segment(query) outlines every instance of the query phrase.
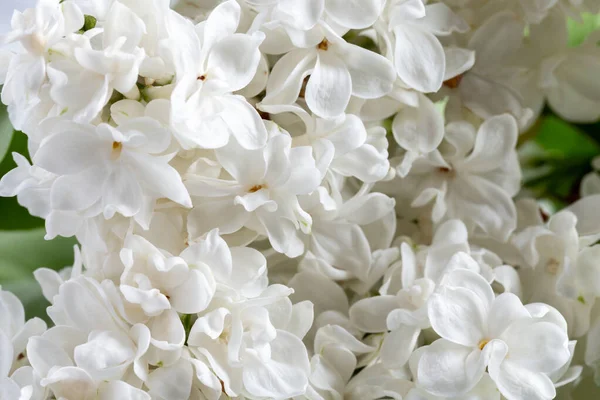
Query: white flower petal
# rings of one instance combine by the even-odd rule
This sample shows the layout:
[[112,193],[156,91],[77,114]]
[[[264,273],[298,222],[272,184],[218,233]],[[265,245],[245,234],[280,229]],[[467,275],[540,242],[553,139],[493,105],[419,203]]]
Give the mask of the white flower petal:
[[396,70],[400,78],[410,87],[421,92],[428,93],[438,91],[442,85],[446,67],[445,56],[443,48],[438,39],[431,33],[407,26],[397,26],[394,31],[396,38],[396,46],[394,54],[395,64]]
[[288,398],[300,395],[304,393],[308,384],[308,376],[310,372],[310,366],[305,346],[299,338],[285,331],[279,330],[275,339],[270,342],[271,350],[271,360],[262,361],[252,353],[248,353],[247,367],[243,371],[243,380],[245,388],[251,395],[259,397]]
[[485,370],[486,364],[479,350],[475,350],[471,348],[462,346],[443,339],[439,339],[424,349],[418,363],[417,379],[419,384],[429,392],[442,397],[458,396],[467,392],[479,382]]
[[475,347],[485,338],[486,309],[482,305],[479,298],[471,290],[460,288],[442,288],[441,292],[432,294],[428,303],[428,313],[431,324],[434,330],[445,339],[461,345]]
[[518,127],[514,118],[507,114],[493,117],[485,121],[481,126],[478,131],[472,153],[462,162],[463,166],[471,171],[478,173],[484,173],[502,167],[506,162],[507,155],[515,148],[518,134]]
[[404,149],[420,154],[426,154],[436,149],[441,142],[444,136],[444,121],[443,117],[430,99],[423,95],[419,95],[419,106],[415,108],[411,107],[403,107],[394,118],[392,128],[393,135],[397,143]]
[[186,314],[193,314],[198,313],[206,309],[211,301],[216,289],[216,283],[210,270],[204,265],[195,265],[196,269],[191,270],[186,280],[183,284],[176,288],[175,292],[171,293],[170,300],[172,307],[178,312]]
[[362,29],[370,27],[378,18],[382,11],[385,1],[381,0],[325,0],[325,6],[329,17],[338,24],[350,29]]
[[266,88],[266,95],[262,102],[263,104],[274,105],[294,103],[298,97],[304,80],[311,72],[315,65],[315,60],[317,56],[317,52],[312,49],[297,49],[289,52],[279,59],[272,69]]
[[339,54],[346,65],[350,74],[352,82],[352,94],[360,98],[369,99],[374,99],[382,97],[392,91],[396,75],[393,64],[384,57],[376,53],[354,45],[344,45]]
[[255,75],[261,56],[260,52],[258,48],[264,37],[261,31],[253,35],[237,34],[225,37],[216,43],[211,49],[207,62],[207,80],[218,79],[225,83],[231,92],[239,90],[247,86]]
[[351,306],[349,313],[350,319],[354,325],[362,331],[371,333],[384,332],[388,331],[387,322],[388,313],[400,307],[398,300],[396,296],[386,295],[381,296],[377,296],[360,300]]
[[122,381],[111,381],[103,385],[98,394],[98,400],[112,400],[116,399],[127,400],[149,400],[151,399],[149,394],[126,383]]
[[417,21],[417,24],[435,35],[440,36],[449,35],[454,32],[466,33],[469,29],[469,24],[455,13],[444,3],[434,3],[425,6],[425,17]]
[[554,385],[548,376],[540,372],[535,372],[518,364],[506,359],[498,367],[491,363],[489,367],[489,371],[490,375],[496,384],[500,392],[507,398],[522,400],[544,400],[553,399],[556,395],[556,391]]
[[331,118],[336,117],[342,114],[348,105],[351,96],[352,88],[352,80],[351,75],[345,63],[337,56],[329,51],[320,51],[318,56],[316,65],[309,79],[306,89],[305,99],[310,109],[316,114],[324,118]]
[[173,365],[167,366],[159,368],[150,373],[145,383],[150,390],[150,394],[166,399],[179,400],[189,400],[192,385],[193,371],[191,363],[183,358],[181,358]]

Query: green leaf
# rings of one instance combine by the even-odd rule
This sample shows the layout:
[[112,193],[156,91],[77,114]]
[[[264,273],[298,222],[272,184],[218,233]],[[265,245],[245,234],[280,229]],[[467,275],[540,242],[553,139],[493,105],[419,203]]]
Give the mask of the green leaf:
[[546,150],[565,160],[573,161],[586,162],[600,153],[600,145],[582,131],[555,116],[549,116],[544,118],[539,127],[535,139],[536,143]]
[[7,110],[5,105],[1,105],[0,108],[0,162],[4,159],[9,149],[13,135],[14,131],[9,119]]
[[45,232],[43,228],[26,231],[0,231],[0,283],[4,290],[10,290],[21,299],[25,307],[28,319],[34,316],[45,318],[45,309],[48,304],[42,295],[41,290],[34,278],[33,273],[37,268],[44,267],[58,270],[73,264],[73,245],[77,242],[72,238],[59,238],[49,241],[44,240]]
[[568,22],[569,46],[574,47],[581,45],[590,34],[594,31],[600,28],[600,14],[583,13],[581,16],[581,21],[577,21],[571,18],[569,18]]
[[[0,210],[2,210],[2,218],[0,218],[0,230],[23,230],[44,227],[44,220],[30,215],[27,210],[19,205],[15,197],[9,198],[0,197]],[[10,153],[15,152],[27,156],[28,152],[27,147],[27,136],[21,132],[15,131],[10,144]],[[16,166],[12,156],[7,156],[0,164],[0,178]]]
[[519,156],[522,167],[525,186],[539,199],[545,199],[560,208],[573,202],[579,197],[579,184],[583,176],[591,170],[590,161],[600,153],[600,145],[585,132],[553,115],[545,116],[535,126],[532,133],[525,134],[530,138],[522,143],[519,149]]

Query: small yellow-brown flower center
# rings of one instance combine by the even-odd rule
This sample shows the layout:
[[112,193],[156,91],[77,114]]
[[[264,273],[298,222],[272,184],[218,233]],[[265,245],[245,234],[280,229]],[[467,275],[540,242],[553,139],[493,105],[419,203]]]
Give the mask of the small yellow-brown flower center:
[[320,50],[327,51],[328,49],[329,43],[327,39],[323,39],[317,46],[318,49]]
[[484,339],[479,342],[478,346],[480,350],[483,350],[485,346],[489,343],[489,340],[485,339]]
[[452,178],[455,176],[456,172],[452,168],[444,167],[439,167],[438,169],[438,173],[442,175],[446,178]]
[[457,88],[460,84],[463,78],[463,75],[459,75],[443,82],[443,85],[449,88],[453,89]]
[[112,148],[111,159],[115,160],[119,158],[121,154],[122,150],[122,146],[123,147],[121,142],[114,141],[112,145]]
[[247,191],[250,193],[254,193],[266,187],[264,186],[266,185],[256,185],[252,187]]

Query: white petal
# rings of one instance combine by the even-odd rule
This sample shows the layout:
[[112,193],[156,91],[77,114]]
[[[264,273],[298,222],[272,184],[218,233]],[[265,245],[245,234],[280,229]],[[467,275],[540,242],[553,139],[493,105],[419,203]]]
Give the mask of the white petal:
[[311,301],[314,305],[314,314],[318,315],[325,311],[333,310],[344,314],[348,312],[348,299],[342,288],[325,276],[315,272],[309,271],[302,271],[297,274],[288,282],[288,286],[294,289],[294,293],[289,298],[295,303],[306,300]]
[[529,314],[521,302],[519,298],[511,293],[503,293],[495,299],[490,310],[488,322],[488,331],[491,337],[499,337],[505,329],[509,327],[511,323],[520,319],[528,318]]
[[138,118],[144,116],[145,112],[145,108],[140,102],[128,99],[124,99],[117,102],[111,105],[110,109],[111,113],[111,118],[119,125],[120,125],[131,118]]
[[286,330],[287,331],[293,334],[302,340],[306,335],[312,326],[314,318],[314,306],[312,302],[308,301],[303,301],[292,305],[292,314]]
[[[262,253],[254,249],[246,247],[232,247],[230,250],[235,272],[222,281],[225,282],[238,290],[245,296],[249,298],[256,297],[266,289],[267,283],[267,262]],[[215,267],[210,268],[215,271]]]
[[349,313],[350,319],[356,327],[365,332],[385,332],[388,330],[387,325],[387,317],[390,312],[400,307],[399,303],[396,296],[386,295],[382,296],[377,296],[360,300],[351,307]]
[[232,198],[227,198],[211,201],[205,201],[195,204],[187,219],[188,229],[192,239],[198,238],[215,228],[219,228],[219,231],[223,234],[228,234],[236,232],[245,224],[250,215],[240,206],[234,206]]
[[106,380],[119,379],[124,373],[134,358],[135,354],[135,347],[127,334],[118,331],[116,332],[105,331],[103,332],[92,332],[88,338],[88,342],[75,347],[74,352],[74,359],[77,365],[85,370],[93,377],[100,380]]
[[412,88],[424,93],[435,92],[441,88],[443,81],[445,69],[445,56],[443,48],[440,42],[433,34],[413,28],[409,26],[397,26],[394,31],[396,38],[396,46],[394,55],[396,71],[402,80]]
[[439,293],[434,293],[430,298],[428,304],[428,313],[431,324],[434,330],[442,337],[455,343],[467,346],[476,347],[485,337],[486,309],[480,304],[480,300],[474,293],[469,290],[461,288],[445,288]]
[[119,169],[110,174],[106,180],[102,188],[104,195],[102,200],[105,219],[110,219],[117,212],[127,217],[131,217],[139,212],[142,206],[142,190],[134,175],[124,169]]
[[289,16],[291,20],[285,22],[288,22],[298,29],[303,30],[308,30],[314,27],[323,13],[324,7],[324,0],[279,0],[278,5],[278,9],[284,12],[284,16]]
[[335,55],[328,51],[320,51],[315,68],[308,82],[306,90],[305,99],[310,109],[316,114],[324,118],[332,118],[338,116],[343,113],[350,100],[352,89],[352,80],[351,75],[347,67],[343,61]]
[[12,343],[9,337],[0,329],[0,376],[5,377],[9,375],[15,357]]
[[188,341],[191,346],[194,346],[202,343],[202,335],[206,335],[212,339],[217,339],[222,333],[224,329],[227,316],[231,314],[230,311],[225,308],[218,308],[198,318],[192,327],[189,336]]
[[212,299],[216,289],[216,284],[213,276],[210,270],[204,264],[202,267],[196,266],[197,269],[191,269],[188,277],[184,283],[176,288],[170,297],[171,304],[176,311],[186,314],[193,314],[198,313],[206,309]]
[[441,142],[444,136],[444,120],[441,114],[430,99],[423,95],[419,95],[419,107],[403,107],[394,118],[392,127],[392,131],[395,139],[398,144],[405,149],[420,154],[426,154],[436,149]]
[[95,394],[96,386],[91,376],[84,369],[73,367],[63,367],[52,371],[47,377],[41,380],[41,385],[49,387],[57,398],[66,399],[86,399],[91,397]]
[[109,12],[110,17],[105,22],[103,34],[103,40],[105,47],[112,45],[122,38],[126,38],[126,41],[123,45],[122,49],[127,52],[131,52],[139,45],[143,35],[146,33],[146,28],[144,23],[141,18],[136,15],[131,9],[119,2],[113,2]]
[[125,400],[151,400],[149,394],[126,383],[122,381],[111,381],[103,385],[99,391],[98,396],[98,400],[112,400],[116,399]]
[[222,111],[222,117],[233,135],[241,146],[245,149],[259,149],[263,147],[267,141],[267,132],[263,121],[257,110],[253,107],[241,96],[229,96],[221,101],[226,108]]
[[0,380],[0,399],[5,400],[22,399],[21,394],[21,389],[17,383],[7,376],[3,376]]
[[[462,288],[467,289],[477,296],[479,304],[486,312],[490,309],[495,298],[495,295],[490,285],[482,275],[478,271],[479,267],[473,259],[465,253],[459,252],[451,257],[449,263],[449,273],[443,277],[442,285],[457,288]],[[468,264],[473,264],[472,267]]]
[[456,14],[446,5],[442,3],[427,4],[425,7],[426,14],[424,18],[417,21],[417,24],[421,27],[425,28],[433,34],[438,36],[449,35],[454,32],[466,33],[469,29],[469,26],[467,22]]
[[224,38],[217,42],[211,49],[207,62],[207,80],[218,79],[225,83],[231,92],[239,90],[247,86],[255,75],[260,60],[261,54],[258,48],[264,37],[263,32],[258,32],[253,35],[241,34],[235,34]]
[[463,74],[472,68],[475,63],[475,52],[471,50],[453,47],[445,47],[446,69],[444,76],[444,81],[445,81]]
[[568,347],[568,339],[567,332],[556,325],[548,322],[537,322],[533,319],[515,321],[501,336],[508,346],[510,355],[509,358],[511,362],[517,364],[523,368],[538,372],[550,373],[555,371],[564,365],[570,359],[570,353]]
[[[72,366],[73,362],[64,350],[51,341],[43,337],[34,337],[29,340],[27,347],[28,360],[36,372],[42,376],[46,376],[53,367],[63,367]],[[12,365],[12,355],[9,360]]]
[[479,173],[487,172],[503,166],[506,162],[507,156],[515,149],[518,133],[518,129],[516,121],[512,116],[505,114],[504,115],[493,117],[485,121],[479,129],[472,153],[464,160],[462,165],[472,171]]
[[359,278],[365,278],[370,262],[371,251],[366,237],[358,225],[340,222],[323,224],[316,227],[312,234],[311,245],[310,249],[315,255],[331,265],[349,271]]
[[191,363],[185,359],[181,358],[176,364],[159,368],[150,373],[146,382],[146,386],[150,389],[150,394],[166,399],[175,400],[188,400],[190,395],[193,376],[193,372]]
[[310,365],[304,344],[295,336],[287,332],[279,330],[275,339],[271,343],[271,359],[265,362],[261,360],[252,353],[248,353],[247,367],[243,371],[243,380],[245,388],[251,395],[259,397],[288,398],[300,395],[304,393],[308,384],[308,376],[310,372]]
[[556,395],[556,393],[554,385],[548,376],[542,373],[532,371],[508,360],[504,360],[499,366],[495,366],[492,362],[489,367],[489,371],[490,375],[496,384],[500,392],[507,398],[522,400],[544,400],[553,399]]
[[374,99],[379,98],[387,94],[392,90],[396,75],[393,64],[384,57],[374,52],[352,45],[345,45],[339,54],[349,70],[352,82],[352,94],[360,98],[369,99]]
[[515,17],[515,14],[509,11],[505,11],[494,15],[484,22],[482,26],[473,34],[469,42],[469,48],[475,50],[478,62],[491,67],[498,65],[503,65],[507,58],[514,55],[514,51],[521,47],[524,37],[523,33],[524,27],[524,20]]
[[213,9],[206,21],[203,34],[203,48],[211,48],[219,39],[235,33],[239,24],[241,9],[238,3],[234,0],[229,0],[224,2],[223,2]]
[[332,164],[332,169],[344,176],[353,176],[366,183],[376,182],[386,177],[390,170],[390,165],[387,156],[387,150],[382,152],[372,145],[365,143],[364,145],[334,160]]
[[382,11],[385,1],[381,0],[326,0],[326,10],[330,18],[338,24],[346,28],[353,29],[362,29],[370,27],[377,19]]
[[[284,184],[280,186],[279,190],[298,195],[303,194],[309,194],[316,190],[322,179],[320,172],[317,168],[316,161],[313,157],[312,148],[308,146],[293,147],[289,151],[289,165],[294,166],[291,170],[287,179]],[[273,167],[270,167],[267,176],[270,182],[269,173],[275,172]]]
[[583,249],[580,253],[577,260],[577,279],[578,285],[584,293],[596,296],[600,293],[600,266],[598,262],[600,255],[600,245],[597,245]]
[[52,136],[46,140],[36,153],[33,160],[35,164],[46,170],[60,175],[77,173],[91,166],[102,162],[110,157],[110,143],[105,142],[96,136],[92,127],[72,124],[63,128],[68,129]]
[[425,348],[418,363],[418,371],[417,375],[418,383],[429,392],[442,397],[457,396],[465,393],[474,387],[482,377],[486,367],[485,360],[481,360],[480,351],[458,345],[443,339],[439,339],[429,346]]
[[447,197],[448,214],[454,218],[459,218],[466,222],[476,225],[489,235],[503,241],[507,239],[510,234],[516,227],[516,209],[510,196],[497,185],[472,173],[468,178],[469,182],[461,178],[456,180],[452,188],[454,197]]
[[557,87],[548,90],[547,97],[548,103],[554,112],[555,112],[562,118],[568,121],[580,123],[591,123],[597,121],[600,116],[599,105],[598,101],[591,100],[583,96],[569,84],[562,84]]
[[172,167],[167,162],[166,158],[159,158],[141,154],[129,154],[128,156],[132,158],[135,164],[135,168],[134,172],[145,185],[157,195],[163,197],[170,199],[188,208],[192,207],[191,199],[188,192],[183,183],[180,174]]
[[314,68],[317,52],[311,49],[297,49],[289,52],[279,59],[273,68],[269,77],[266,90],[266,96],[261,103],[272,105],[294,103],[298,97],[304,80],[309,73]]
[[419,328],[404,325],[385,336],[381,349],[381,362],[385,364],[387,368],[396,368],[398,369],[404,367],[415,348],[417,344],[417,340],[421,331]]
[[191,245],[183,251],[180,255],[189,265],[197,265],[201,263],[208,265],[218,279],[224,280],[229,278],[232,271],[232,258],[231,253],[226,243],[218,234],[217,230],[210,231],[205,239]]
[[341,216],[350,222],[360,225],[367,225],[387,216],[394,208],[395,200],[382,193],[373,192],[363,196],[356,196],[346,202],[340,210],[339,216]]

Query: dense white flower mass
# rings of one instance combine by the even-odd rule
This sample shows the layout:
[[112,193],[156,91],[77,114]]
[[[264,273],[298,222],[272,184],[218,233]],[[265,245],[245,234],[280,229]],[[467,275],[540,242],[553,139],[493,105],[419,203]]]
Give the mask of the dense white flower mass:
[[47,237],[77,237],[74,266],[58,272],[40,267],[34,274],[48,302],[49,325],[37,318],[26,321],[23,307],[15,295],[0,290],[0,400],[198,400],[243,399],[550,400],[588,369],[600,369],[600,185],[600,158],[580,184],[580,201],[548,217],[531,193],[523,190],[517,142],[547,106],[565,120],[582,123],[600,119],[600,48],[595,33],[576,48],[567,44],[567,18],[600,10],[595,0],[179,0],[38,0],[37,7],[13,14],[10,32],[0,37],[0,70],[1,96],[14,127],[28,135],[29,158],[13,153],[17,166],[0,180],[0,196],[13,196],[34,215],[45,219]]

